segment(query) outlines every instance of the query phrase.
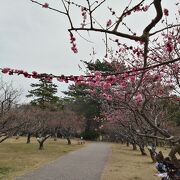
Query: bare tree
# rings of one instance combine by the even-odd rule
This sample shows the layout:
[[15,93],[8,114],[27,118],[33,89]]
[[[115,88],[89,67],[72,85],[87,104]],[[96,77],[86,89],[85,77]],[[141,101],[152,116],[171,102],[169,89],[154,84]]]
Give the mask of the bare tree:
[[13,107],[17,106],[18,101],[21,94],[21,91],[17,89],[14,88],[12,82],[10,83],[6,83],[8,82],[3,81],[2,77],[0,80],[0,117],[2,117],[6,112],[10,111]]
[[0,135],[1,139],[0,142],[2,142],[8,138],[16,134],[21,128],[24,123],[20,121],[19,122],[18,116],[20,112],[19,112],[17,103],[21,94],[21,91],[14,88],[12,84],[12,83],[5,83],[1,77],[0,88]]

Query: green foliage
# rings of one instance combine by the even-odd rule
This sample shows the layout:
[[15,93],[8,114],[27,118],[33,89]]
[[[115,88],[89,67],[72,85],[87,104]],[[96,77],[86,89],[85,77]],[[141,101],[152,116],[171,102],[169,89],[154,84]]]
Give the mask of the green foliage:
[[90,130],[82,132],[80,136],[84,138],[82,139],[89,140],[95,140],[99,137],[99,133],[96,131],[93,130]]
[[25,97],[30,97],[34,99],[31,102],[32,105],[37,106],[38,106],[43,109],[48,107],[49,108],[57,107],[60,106],[60,101],[58,96],[55,96],[55,95],[57,92],[57,85],[53,84],[51,81],[41,80],[43,79],[39,80],[39,83],[35,83],[31,84],[31,87],[35,89],[29,91],[29,94]]
[[[101,99],[97,96],[87,93],[91,88],[85,85],[80,85],[76,86],[74,85],[70,85],[69,87],[69,91],[63,93],[69,96],[69,98],[66,98],[66,105],[69,104],[69,107],[74,111],[79,113],[84,116],[86,120],[85,124],[85,131],[87,132],[92,131],[97,128],[98,129],[99,124],[100,123],[93,119],[100,116],[101,107],[101,103],[102,103]],[[104,61],[97,60],[94,62],[90,61],[90,62],[83,61],[88,71],[94,72],[95,71],[99,71],[103,73],[113,73],[116,69],[118,66],[119,71],[123,70],[124,66],[116,61],[112,61],[111,63]],[[97,87],[96,91],[98,92],[99,90]]]
[[98,117],[100,114],[100,106],[101,104],[98,98],[95,98],[91,95],[86,92],[85,91],[89,88],[86,86],[79,86],[71,85],[68,92],[65,93],[70,96],[68,99],[66,98],[65,106],[82,116],[85,117],[85,130],[92,130],[96,128],[98,128],[99,123],[95,120],[94,121],[94,117]]
[[87,66],[87,70],[88,69],[91,71],[101,71],[105,73],[112,72],[115,70],[113,66],[109,63],[105,61],[101,62],[98,58],[95,62],[95,63],[90,61],[90,62],[83,61],[83,63]]
[[13,169],[9,167],[0,167],[0,179],[6,179],[6,176],[13,171]]
[[112,60],[111,63],[110,63],[106,61],[100,61],[98,58],[95,62],[89,61],[91,62],[83,61],[83,62],[86,66],[87,69],[91,71],[99,71],[103,73],[112,73],[116,71],[117,71],[118,68],[119,71],[123,71],[125,67],[121,62],[121,65],[118,61]]
[[173,119],[179,127],[180,125],[180,110],[179,110],[175,112],[174,115]]
[[86,91],[88,89],[89,89],[87,86],[83,85],[76,86],[74,85],[70,85],[68,89],[70,90],[62,92],[66,95],[67,95],[72,98],[74,99],[88,97],[88,95]]
[[74,111],[79,112],[77,113],[81,114],[88,119],[89,118],[91,119],[100,114],[100,103],[98,98],[95,98],[91,95],[86,92],[86,90],[89,88],[86,86],[82,86],[84,85],[78,86],[73,85],[69,86],[69,91],[67,92],[63,92],[67,95],[71,97],[67,100],[66,98],[66,105],[69,104],[70,108]]
[[170,116],[172,121],[176,122],[177,125],[180,126],[180,106],[179,102],[175,101],[170,101],[168,100],[167,102],[167,100],[162,103],[164,103],[164,107],[167,109],[168,113]]

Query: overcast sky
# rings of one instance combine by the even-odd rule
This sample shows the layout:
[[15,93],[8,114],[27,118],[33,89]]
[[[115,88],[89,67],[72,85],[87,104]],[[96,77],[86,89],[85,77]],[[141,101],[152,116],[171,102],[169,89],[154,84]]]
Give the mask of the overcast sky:
[[[40,73],[51,73],[57,75],[65,74],[66,75],[78,75],[84,73],[79,71],[78,64],[81,65],[80,60],[89,60],[91,59],[89,55],[92,51],[92,47],[95,47],[98,57],[103,57],[105,53],[102,41],[102,37],[98,34],[91,35],[86,37],[94,43],[89,43],[78,37],[77,45],[78,47],[79,53],[75,54],[70,50],[71,46],[69,42],[69,34],[67,30],[69,25],[65,16],[48,10],[34,4],[28,0],[0,0],[1,4],[0,9],[0,68],[8,67],[16,69],[22,69],[29,72],[36,71]],[[6,81],[13,81],[14,86],[23,89],[23,92],[21,102],[25,102],[26,100],[25,96],[27,91],[31,89],[30,84],[33,82],[38,82],[38,80],[29,79],[15,75],[13,76],[3,75],[3,79]],[[128,20],[128,22],[133,24],[133,28],[141,34],[141,30],[151,17],[150,15],[145,17],[140,14],[136,18]],[[108,5],[116,10],[128,0],[110,0],[104,5],[105,9]],[[96,15],[101,19],[99,20],[105,24],[108,19],[110,14],[108,10],[101,9]],[[163,7],[171,9],[177,0],[163,0]],[[39,2],[46,2],[55,7],[60,7],[59,2],[58,0],[41,1]],[[67,84],[55,82],[58,86],[60,96],[61,95],[60,91],[67,89]],[[75,21],[79,23],[78,15],[75,11],[73,15]],[[154,14],[153,9],[150,13]],[[81,3],[83,0],[79,0]]]

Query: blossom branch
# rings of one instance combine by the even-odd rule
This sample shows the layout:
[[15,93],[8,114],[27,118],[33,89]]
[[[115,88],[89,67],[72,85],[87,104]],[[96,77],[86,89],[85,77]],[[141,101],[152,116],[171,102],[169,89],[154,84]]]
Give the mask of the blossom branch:
[[162,29],[161,29],[149,34],[149,36],[152,36],[165,30],[167,30],[171,28],[178,27],[180,27],[180,24],[175,24],[177,25],[171,25]]
[[33,0],[29,0],[32,2],[46,8],[57,12],[62,14],[67,15],[67,13],[59,10],[51,7],[46,3],[46,7],[45,4],[39,3],[40,2]]

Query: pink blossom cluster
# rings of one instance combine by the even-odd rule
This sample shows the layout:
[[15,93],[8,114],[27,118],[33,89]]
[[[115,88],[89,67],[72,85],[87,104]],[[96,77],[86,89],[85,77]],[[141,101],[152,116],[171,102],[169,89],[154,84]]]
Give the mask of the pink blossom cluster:
[[174,32],[168,32],[167,34],[163,33],[162,34],[163,38],[164,37],[165,44],[165,48],[167,52],[171,53],[174,49],[173,40],[174,42]]
[[173,64],[172,67],[173,73],[177,75],[178,75],[180,69],[179,64]]
[[31,78],[31,77],[35,78],[39,75],[34,71],[33,70],[32,74],[29,74],[28,72],[21,70],[12,69],[8,68],[3,68],[2,71],[2,73],[11,75],[16,74],[20,75],[21,74],[25,76],[23,77]]
[[161,81],[162,77],[162,74],[155,74],[154,77],[154,81]]
[[87,8],[83,7],[81,7],[81,14],[83,18],[83,21],[81,25],[82,25],[82,28],[84,28],[86,24],[87,16]]
[[107,28],[111,26],[112,24],[112,20],[110,19],[106,22],[106,26]]
[[[97,82],[95,80],[96,75],[92,80],[91,78],[91,82],[84,82],[84,85],[86,85],[93,89],[100,88],[101,90],[99,95],[104,99],[109,100],[115,99],[120,96],[119,95],[120,90],[122,92],[120,97],[123,98],[131,98],[131,96],[139,81],[139,75],[136,68],[133,69],[135,70],[130,73],[126,73],[119,75],[121,76],[115,75],[109,75],[105,77],[98,78],[99,86],[96,86]],[[157,72],[153,70],[146,73],[145,74],[142,81],[141,86],[139,89],[138,93],[136,93],[133,97],[134,102],[138,105],[141,105],[143,102],[143,96],[142,91],[148,89],[148,92],[150,92],[152,96],[163,96],[166,90],[164,90],[164,86],[169,88],[170,91],[173,90],[174,86],[172,82],[168,82],[165,75],[164,74],[161,70]],[[95,91],[93,91],[94,95]],[[162,69],[164,68],[163,66]]]
[[112,101],[113,98],[112,95],[109,95],[105,93],[101,93],[100,96],[101,97],[109,101]]
[[146,12],[149,8],[151,6],[147,5],[143,6],[142,4],[140,5],[135,7],[133,10],[129,11],[126,12],[126,15],[131,15],[132,12]]
[[78,53],[78,50],[75,42],[76,40],[76,39],[73,34],[74,33],[70,33],[70,42],[72,45],[71,49],[74,53]]
[[172,42],[170,41],[168,41],[165,45],[166,49],[169,53],[173,51],[174,47]]
[[61,75],[59,76],[55,76],[51,74],[42,73],[41,75],[41,73],[37,73],[36,71],[31,72],[33,73],[29,73],[26,71],[20,70],[8,68],[3,68],[2,71],[2,73],[12,75],[16,74],[19,75],[24,75],[24,77],[28,78],[43,79],[48,81],[52,81],[54,77],[55,78],[60,82],[64,82],[69,83],[67,82],[72,81],[76,82],[78,80],[78,76],[72,76],[74,75],[68,76]]
[[44,8],[48,8],[49,6],[49,4],[47,3],[45,3],[41,6]]
[[[118,39],[115,39],[114,42],[116,42],[119,48],[118,51],[120,53],[124,53],[128,51],[132,51],[131,52],[139,57],[141,55],[143,55],[143,49],[139,47],[128,46],[125,44],[121,44]],[[140,44],[144,43],[145,42],[140,42]]]
[[169,16],[169,12],[168,9],[165,8],[163,11],[163,12],[165,16]]
[[103,116],[108,120],[106,121],[113,122],[117,122],[119,121],[124,122],[126,121],[127,123],[127,118],[128,120],[126,112],[127,114],[127,112],[121,110],[117,110],[110,108],[109,110],[107,107],[103,109],[107,110],[105,111],[107,112],[103,112]]
[[138,103],[138,106],[141,102],[142,104],[143,98],[143,97],[141,93],[139,91],[134,97],[134,99],[137,105]]
[[[72,75],[68,76],[63,75],[57,76],[50,74],[41,74],[34,71],[31,73],[22,70],[18,70],[9,68],[3,68],[2,73],[11,75],[15,74],[19,75],[23,75],[28,78],[44,79],[50,81],[56,78],[60,82],[68,83],[69,81],[73,81],[77,85],[83,85],[88,86],[90,90],[86,93],[92,93],[90,94],[98,95],[99,92],[100,97],[109,101],[117,97],[120,91],[122,97],[125,96],[129,98],[138,84],[140,75],[143,71],[139,71],[137,67],[133,67],[130,72],[126,72],[118,74],[106,75],[99,71],[95,71],[94,73],[84,76],[85,75],[75,76]],[[156,72],[156,71],[152,69],[145,73],[140,87],[138,92],[134,96],[134,102],[139,105],[143,102],[143,97],[142,93],[143,89],[148,89],[154,96],[158,95],[162,96],[164,92],[163,87],[164,82],[170,89],[174,88],[172,80],[168,82],[164,74],[167,72],[168,74],[168,69],[164,66]],[[179,71],[179,67],[177,63],[172,66],[172,71],[178,73]],[[119,69],[119,66],[117,66],[112,62],[113,67]],[[118,92],[117,96],[113,91],[114,92]],[[98,91],[95,90],[98,89]]]
[[149,9],[149,6],[148,5],[144,6],[140,5],[141,6],[137,6],[134,10],[134,12],[142,11],[145,12]]

